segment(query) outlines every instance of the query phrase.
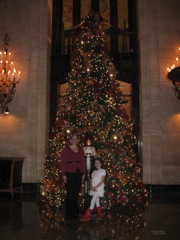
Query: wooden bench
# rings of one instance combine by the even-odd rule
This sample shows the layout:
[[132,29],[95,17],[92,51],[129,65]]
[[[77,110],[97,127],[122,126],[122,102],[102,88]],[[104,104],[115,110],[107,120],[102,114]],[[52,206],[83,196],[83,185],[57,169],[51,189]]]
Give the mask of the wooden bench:
[[14,197],[14,192],[18,192],[18,191],[22,192],[22,170],[24,159],[23,157],[0,157],[0,192],[10,192],[13,199]]

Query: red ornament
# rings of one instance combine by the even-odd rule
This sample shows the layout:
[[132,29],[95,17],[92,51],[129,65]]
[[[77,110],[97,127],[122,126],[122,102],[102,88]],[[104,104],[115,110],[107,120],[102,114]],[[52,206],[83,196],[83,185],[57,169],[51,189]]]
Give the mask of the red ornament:
[[137,183],[137,188],[139,189],[143,189],[144,187],[144,185],[142,181]]
[[106,193],[108,194],[106,195],[111,196],[112,194],[112,192],[110,191]]
[[119,176],[119,174],[116,170],[114,173],[114,178],[116,178],[116,180]]
[[125,195],[121,194],[119,196],[119,202],[124,205],[126,205],[129,200],[128,199]]
[[137,198],[137,203],[142,203],[143,201],[142,197],[140,196],[138,197]]

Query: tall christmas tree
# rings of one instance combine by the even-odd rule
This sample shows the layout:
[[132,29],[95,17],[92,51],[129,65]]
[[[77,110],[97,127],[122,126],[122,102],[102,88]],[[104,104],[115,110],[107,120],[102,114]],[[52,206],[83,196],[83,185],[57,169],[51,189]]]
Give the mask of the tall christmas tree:
[[[77,36],[74,40],[74,47],[71,59],[71,70],[68,76],[68,87],[66,92],[63,96],[64,103],[60,105],[57,113],[56,126],[52,129],[49,141],[49,153],[45,161],[45,175],[41,182],[41,203],[48,207],[59,207],[64,203],[65,193],[65,189],[60,170],[61,161],[60,156],[61,151],[64,146],[69,144],[69,134],[75,131],[79,133],[81,137],[81,143],[82,147],[87,136],[93,137],[93,145],[96,149],[96,153],[104,162],[103,168],[105,168],[107,173],[105,184],[105,195],[103,203],[105,209],[117,204],[124,205],[131,202],[133,206],[139,203],[145,204],[147,199],[146,192],[141,177],[141,165],[137,160],[133,149],[136,143],[136,139],[133,133],[133,123],[124,111],[123,108],[126,101],[115,79],[116,75],[116,70],[108,54],[109,53],[108,44],[103,30],[106,23],[97,12],[92,11],[88,16],[83,18],[80,25],[77,27],[78,32]],[[83,205],[83,187],[80,200],[80,205]]]

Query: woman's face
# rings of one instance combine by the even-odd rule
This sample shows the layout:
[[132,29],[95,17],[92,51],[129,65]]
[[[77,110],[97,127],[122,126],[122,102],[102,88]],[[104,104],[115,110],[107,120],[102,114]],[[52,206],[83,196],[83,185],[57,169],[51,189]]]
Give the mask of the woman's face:
[[71,144],[73,145],[77,145],[79,143],[79,139],[77,135],[74,135],[71,140]]
[[96,169],[100,169],[101,168],[101,164],[99,160],[95,160],[95,165]]

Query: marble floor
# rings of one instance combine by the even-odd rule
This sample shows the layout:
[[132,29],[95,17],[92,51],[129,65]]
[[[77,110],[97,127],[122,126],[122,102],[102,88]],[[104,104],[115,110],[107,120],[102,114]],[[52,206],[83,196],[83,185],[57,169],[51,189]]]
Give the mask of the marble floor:
[[44,209],[39,210],[37,203],[38,199],[38,195],[35,193],[28,193],[16,194],[13,201],[8,193],[0,193],[0,240],[69,240],[148,240],[152,239],[157,240],[180,240],[180,198],[176,196],[163,197],[161,196],[152,197],[145,211],[137,211],[133,213],[129,212],[127,209],[119,209],[115,208],[104,212],[103,221],[97,222],[95,212],[92,216],[91,221],[86,222],[82,222],[78,219],[71,219],[65,220],[61,210],[48,211]]

